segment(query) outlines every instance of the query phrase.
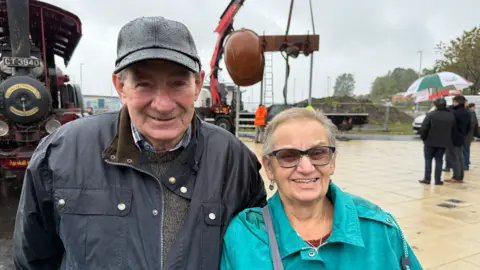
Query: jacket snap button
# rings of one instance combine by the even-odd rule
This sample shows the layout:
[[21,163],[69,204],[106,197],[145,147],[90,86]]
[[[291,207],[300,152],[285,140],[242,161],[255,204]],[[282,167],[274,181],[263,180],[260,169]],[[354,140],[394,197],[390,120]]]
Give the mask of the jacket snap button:
[[182,193],[186,193],[187,192],[187,188],[185,187],[181,187],[180,190]]
[[153,210],[152,213],[154,216],[158,215],[158,210]]
[[174,177],[170,177],[169,180],[170,183],[173,184],[177,181],[176,180]]
[[125,204],[121,203],[119,204],[117,205],[119,206],[117,206],[120,211],[126,210],[124,209],[126,208]]
[[315,256],[315,252],[312,251],[307,254],[311,257],[314,257]]
[[58,202],[59,205],[65,205],[65,200],[63,199],[59,199]]
[[216,218],[216,217],[214,213],[210,213],[209,216],[210,219],[213,220]]

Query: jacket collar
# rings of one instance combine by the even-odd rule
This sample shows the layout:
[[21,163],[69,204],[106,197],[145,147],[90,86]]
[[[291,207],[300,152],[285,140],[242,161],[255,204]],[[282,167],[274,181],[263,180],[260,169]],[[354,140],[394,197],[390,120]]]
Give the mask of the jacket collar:
[[[364,243],[362,237],[359,219],[355,205],[351,197],[344,193],[341,189],[330,181],[327,197],[334,203],[334,211],[332,233],[328,239],[327,243],[339,242],[360,247],[364,247]],[[272,214],[273,224],[278,241],[280,256],[284,258],[289,255],[301,251],[309,246],[304,241],[296,232],[291,225],[285,213],[278,191],[268,200],[268,206]]]
[[[131,121],[131,125],[132,135],[134,140],[137,147],[140,151],[146,151],[155,152],[154,146],[150,144],[139,131]],[[177,150],[182,147],[185,148],[189,143],[191,139],[191,129],[192,124],[190,124],[187,129],[181,141],[172,149],[168,150],[169,151],[173,151]]]
[[[140,151],[135,142],[133,137],[130,118],[128,109],[125,105],[120,111],[116,122],[114,125],[114,129],[116,130],[116,134],[102,154],[102,158],[109,160],[110,162],[137,165],[140,157]],[[187,164],[192,166],[195,164],[196,156],[195,154],[201,123],[200,119],[195,115],[193,119],[192,118],[191,131],[192,137],[190,142],[186,148],[178,158],[183,164]]]

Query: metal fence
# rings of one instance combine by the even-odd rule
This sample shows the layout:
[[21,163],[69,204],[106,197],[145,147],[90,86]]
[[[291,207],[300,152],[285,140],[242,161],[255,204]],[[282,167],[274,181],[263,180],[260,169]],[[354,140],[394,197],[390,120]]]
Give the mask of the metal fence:
[[[369,124],[357,128],[361,129],[378,130],[388,130],[392,127],[403,127],[403,129],[409,128],[416,117],[424,114],[430,110],[432,106],[431,102],[425,102],[419,105],[409,102],[381,103],[367,102],[313,102],[312,105],[314,108],[319,109],[326,113],[350,114],[363,113],[368,113]],[[240,113],[241,129],[243,126],[241,124],[248,120],[244,116],[249,113],[253,115],[258,103],[248,103],[244,102],[243,105],[244,111]],[[300,106],[307,106],[306,102]]]

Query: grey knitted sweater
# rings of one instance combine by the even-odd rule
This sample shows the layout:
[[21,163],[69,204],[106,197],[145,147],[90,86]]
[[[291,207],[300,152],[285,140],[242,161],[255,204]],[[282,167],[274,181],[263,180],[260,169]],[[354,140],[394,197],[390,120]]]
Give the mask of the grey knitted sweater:
[[164,205],[163,207],[164,211],[163,216],[163,242],[161,243],[163,251],[162,258],[162,267],[167,257],[169,249],[174,242],[179,231],[183,226],[184,222],[187,217],[190,201],[177,195],[164,186],[162,179],[169,176],[166,175],[173,161],[182,152],[183,147],[177,150],[169,152],[156,152],[142,151],[140,164],[141,168],[153,174],[162,183],[162,187],[161,187]]

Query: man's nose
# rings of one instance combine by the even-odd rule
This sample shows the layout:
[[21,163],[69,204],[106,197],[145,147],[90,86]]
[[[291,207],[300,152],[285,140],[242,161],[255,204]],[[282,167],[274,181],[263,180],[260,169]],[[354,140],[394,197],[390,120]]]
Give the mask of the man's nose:
[[173,99],[172,99],[168,90],[165,90],[161,89],[156,91],[155,92],[151,106],[158,111],[170,111],[174,109],[175,107],[175,103]]

